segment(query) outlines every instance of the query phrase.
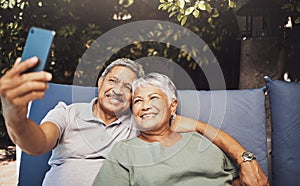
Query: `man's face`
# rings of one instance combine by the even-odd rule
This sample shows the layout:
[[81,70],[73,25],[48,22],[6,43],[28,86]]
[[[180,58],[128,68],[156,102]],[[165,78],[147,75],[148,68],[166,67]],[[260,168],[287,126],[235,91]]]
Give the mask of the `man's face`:
[[102,112],[107,115],[112,116],[121,116],[129,110],[131,102],[131,93],[132,83],[137,77],[135,73],[130,69],[126,67],[122,66],[114,66],[104,79],[101,77],[98,82],[98,103]]

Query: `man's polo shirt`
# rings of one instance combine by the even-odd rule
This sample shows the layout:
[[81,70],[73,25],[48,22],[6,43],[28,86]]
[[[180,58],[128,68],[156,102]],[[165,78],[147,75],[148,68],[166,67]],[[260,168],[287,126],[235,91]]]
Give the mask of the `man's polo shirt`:
[[42,122],[52,122],[58,127],[60,134],[56,147],[52,151],[52,155],[49,161],[51,168],[44,180],[44,185],[91,185],[113,145],[120,140],[127,139],[134,137],[139,133],[133,121],[133,117],[130,115],[126,115],[121,117],[110,125],[106,126],[102,120],[93,116],[93,106],[97,100],[97,97],[89,103],[76,103],[69,105],[61,102],[52,110],[45,117]]

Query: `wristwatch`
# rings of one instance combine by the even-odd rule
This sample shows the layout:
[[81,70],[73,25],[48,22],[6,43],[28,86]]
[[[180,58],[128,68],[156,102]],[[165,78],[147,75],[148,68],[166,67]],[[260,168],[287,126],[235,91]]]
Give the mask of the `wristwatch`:
[[245,162],[250,161],[251,163],[251,161],[256,159],[256,157],[252,152],[246,151],[242,154],[243,161]]

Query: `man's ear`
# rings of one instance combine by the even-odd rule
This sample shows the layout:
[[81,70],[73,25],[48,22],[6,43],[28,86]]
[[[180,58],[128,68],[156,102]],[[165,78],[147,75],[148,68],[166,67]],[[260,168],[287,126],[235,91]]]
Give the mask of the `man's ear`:
[[172,115],[176,114],[177,106],[178,106],[178,102],[175,98],[174,101],[173,99],[170,106],[171,114]]
[[100,88],[103,82],[103,77],[101,76],[98,80],[98,88]]

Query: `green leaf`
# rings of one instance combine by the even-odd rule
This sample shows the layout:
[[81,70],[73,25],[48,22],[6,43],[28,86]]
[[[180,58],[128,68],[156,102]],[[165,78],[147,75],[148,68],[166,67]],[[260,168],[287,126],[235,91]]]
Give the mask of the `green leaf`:
[[215,18],[219,17],[219,13],[217,12],[213,14],[212,17]]
[[173,6],[172,9],[172,11],[175,11],[179,8],[177,6]]
[[184,15],[185,13],[184,9],[180,9],[179,12]]
[[296,23],[294,24],[299,24],[300,22],[300,16],[297,16],[297,17],[294,22]]
[[214,10],[213,8],[214,12],[212,16],[214,18],[219,17],[220,13],[219,15],[219,11],[216,7]]
[[197,63],[193,63],[193,65],[192,69],[195,70],[197,66]]
[[9,0],[9,8],[13,9],[16,4],[16,0]]
[[209,50],[209,46],[207,45],[205,45],[202,50],[203,52],[207,52],[205,51]]
[[204,3],[200,3],[202,2],[204,1],[200,1],[200,2],[198,5],[198,9],[199,9],[203,11],[207,10],[206,9],[206,5]]
[[190,7],[186,9],[184,15],[189,15],[193,12],[195,8],[194,7]]
[[193,15],[195,18],[199,18],[200,12],[199,10],[195,10],[193,11]]
[[228,7],[229,6],[231,8],[235,8],[236,7],[236,3],[234,1],[230,0],[229,1]]
[[158,1],[161,3],[165,3],[165,1],[163,0]]
[[180,22],[183,17],[183,16],[180,12],[177,16],[177,21]]
[[170,18],[176,14],[178,12],[173,12],[169,14],[169,18]]
[[296,6],[296,11],[300,13],[300,6]]
[[158,10],[161,10],[165,5],[165,3],[162,3],[164,4],[160,4],[158,7]]
[[[168,13],[173,12],[172,10],[174,6],[170,6],[167,11]],[[176,6],[175,5],[175,7],[176,7]]]
[[167,3],[163,5],[165,6],[162,7],[162,10],[167,10],[172,4],[171,3]]
[[205,6],[206,6],[206,10],[209,14],[210,13],[212,12],[212,8],[210,4],[206,3]]
[[178,6],[182,9],[183,9],[185,5],[185,1],[183,0],[178,0],[176,4],[178,5],[176,6]]
[[181,20],[181,22],[180,22],[182,26],[185,25],[187,20],[188,16],[184,16]]
[[19,6],[21,10],[23,10],[25,5],[25,2],[22,2]]

